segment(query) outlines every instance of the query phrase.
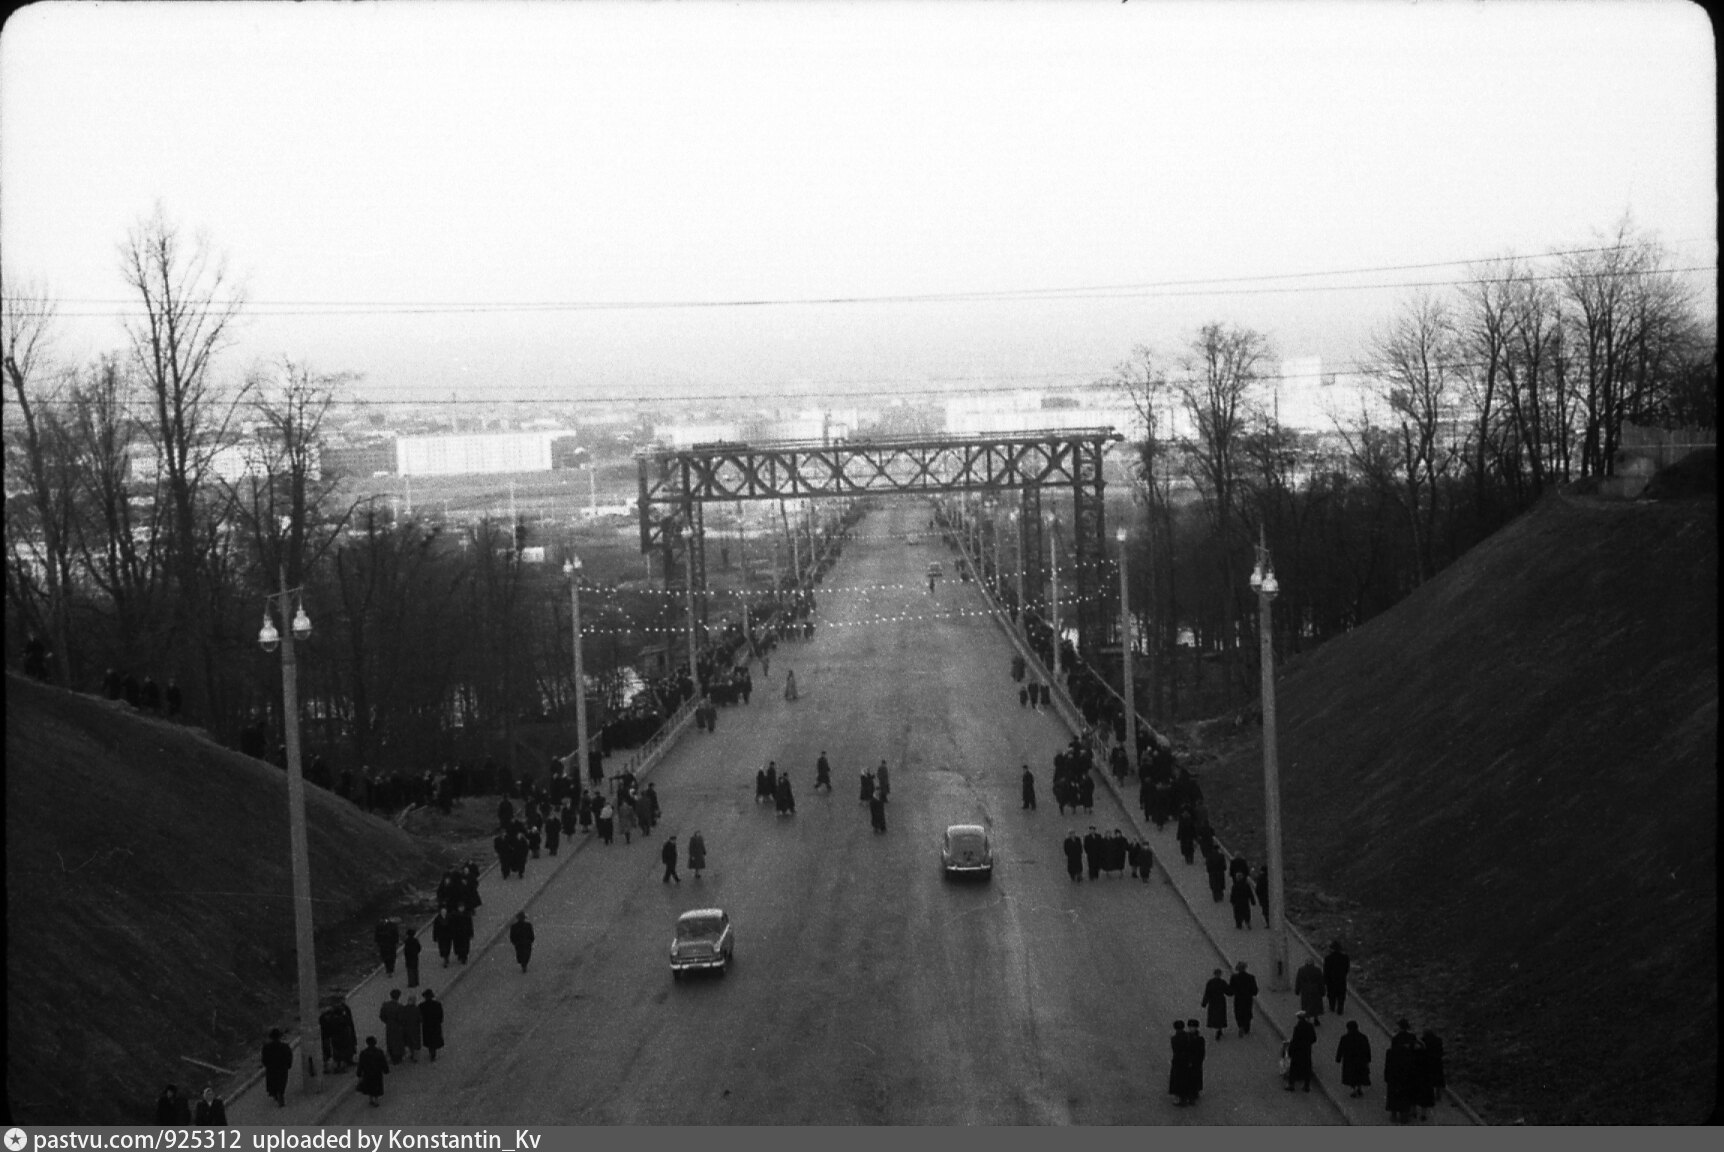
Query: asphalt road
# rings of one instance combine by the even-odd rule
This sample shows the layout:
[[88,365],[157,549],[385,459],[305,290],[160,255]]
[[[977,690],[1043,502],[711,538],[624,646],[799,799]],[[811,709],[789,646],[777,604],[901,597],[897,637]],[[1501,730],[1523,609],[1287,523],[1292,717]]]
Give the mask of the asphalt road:
[[[506,943],[482,953],[449,998],[444,1055],[394,1070],[380,1111],[349,1095],[329,1123],[464,1124],[984,1124],[1341,1123],[1342,1117],[1321,1094],[1285,1093],[1275,1069],[1278,1041],[1270,1031],[1210,1044],[1201,1104],[1179,1109],[1166,1094],[1171,1020],[1192,1017],[1216,955],[1164,878],[1071,883],[1059,847],[1067,828],[1130,826],[1103,788],[1092,816],[1061,819],[1050,798],[1051,758],[1069,737],[1053,715],[1021,710],[1009,672],[1010,649],[970,587],[948,577],[930,597],[922,573],[933,558],[955,568],[943,544],[855,540],[821,587],[816,637],[779,646],[749,705],[721,710],[716,734],[692,729],[652,774],[666,817],[650,838],[582,848],[529,907],[538,937],[531,969],[523,975]],[[735,966],[727,976],[672,980],[666,959],[673,922],[681,911],[714,904],[730,911],[736,930]],[[956,821],[990,826],[998,859],[991,883],[947,882],[938,869],[939,834]],[[709,849],[704,879],[661,884],[662,837],[702,831]],[[887,834],[875,834],[856,792],[860,770],[885,758],[892,769]],[[785,818],[753,802],[754,772],[770,758],[792,773],[798,812]],[[902,501],[864,519],[857,532],[869,536],[924,528],[926,505]],[[1042,808],[1021,811],[1019,777],[1024,762],[1036,770]],[[814,762],[823,749],[833,764],[834,793],[813,792]],[[781,699],[786,671],[795,670],[800,700]],[[381,1029],[361,1014],[360,1036]],[[433,954],[426,983],[439,987]]]

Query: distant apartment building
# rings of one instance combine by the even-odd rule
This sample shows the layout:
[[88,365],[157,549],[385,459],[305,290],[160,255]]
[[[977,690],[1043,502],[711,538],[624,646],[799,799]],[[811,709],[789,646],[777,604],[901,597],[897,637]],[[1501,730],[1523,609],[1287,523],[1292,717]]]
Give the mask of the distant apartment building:
[[[216,449],[205,466],[205,471],[232,485],[248,477],[282,474],[286,469],[280,458],[280,447],[249,436],[237,442]],[[129,481],[142,484],[154,483],[158,478],[160,467],[159,454],[154,447],[134,445],[128,451]],[[323,478],[322,447],[312,444],[308,453],[308,478],[315,480]]]
[[1265,409],[1280,426],[1296,430],[1323,433],[1333,432],[1337,425],[1352,426],[1363,416],[1376,424],[1390,423],[1392,414],[1382,387],[1368,375],[1357,373],[1328,373],[1323,371],[1321,356],[1308,356],[1283,360],[1276,375],[1266,382]]
[[1056,392],[1014,391],[995,394],[955,398],[945,403],[945,427],[947,434],[965,436],[993,433],[1014,434],[1046,430],[1057,431],[1111,427],[1130,439],[1142,439],[1144,422],[1134,406],[1116,396],[1098,393],[1070,395]]
[[654,425],[654,438],[669,448],[687,448],[696,444],[742,440],[740,425],[734,422],[707,421]]
[[393,438],[352,444],[323,446],[322,463],[325,473],[332,476],[351,476],[368,477],[379,474],[394,474],[397,462],[396,442]]
[[559,430],[549,431],[457,434],[437,436],[406,436],[396,440],[396,473],[405,476],[450,475],[548,471],[553,467],[553,442],[569,433]]

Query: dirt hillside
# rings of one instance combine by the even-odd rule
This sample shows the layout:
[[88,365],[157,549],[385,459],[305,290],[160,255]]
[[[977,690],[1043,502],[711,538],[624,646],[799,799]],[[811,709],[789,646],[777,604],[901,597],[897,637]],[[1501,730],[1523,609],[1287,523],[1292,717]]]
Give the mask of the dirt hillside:
[[[188,1088],[227,1079],[181,1058],[250,1070],[268,1026],[293,1026],[295,977],[285,772],[221,747],[180,726],[137,715],[125,706],[46,687],[10,674],[6,677],[7,1087],[11,1117],[23,1123],[132,1123],[153,1120],[154,1100],[166,1081]],[[308,829],[320,964],[326,992],[346,991],[355,962],[353,939],[366,940],[377,912],[410,887],[434,882],[440,864],[434,852],[391,825],[315,788],[307,788]]]
[[[1286,861],[1293,916],[1319,944],[1346,939],[1368,997],[1391,1022],[1400,1014],[1446,1038],[1451,1077],[1490,1120],[1538,1123],[1699,1123],[1715,1110],[1717,1066],[1717,531],[1715,498],[1631,505],[1555,495],[1470,553],[1391,611],[1286,668],[1277,685]],[[1201,773],[1221,837],[1261,860],[1262,783],[1260,730],[1248,734]]]

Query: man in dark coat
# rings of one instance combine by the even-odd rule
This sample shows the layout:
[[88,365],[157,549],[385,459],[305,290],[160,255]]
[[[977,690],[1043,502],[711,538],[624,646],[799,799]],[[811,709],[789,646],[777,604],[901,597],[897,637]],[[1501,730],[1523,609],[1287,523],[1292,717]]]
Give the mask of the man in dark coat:
[[673,880],[680,885],[680,876],[677,870],[678,851],[676,837],[673,833],[666,841],[661,850],[661,858],[665,868],[661,883],[668,883]]
[[1302,1010],[1296,1013],[1296,1022],[1287,1044],[1289,1063],[1285,1087],[1287,1091],[1294,1091],[1295,1084],[1302,1082],[1306,1092],[1310,1092],[1314,1071],[1313,1051],[1316,1041],[1316,1031],[1307,1013]]
[[869,801],[872,829],[876,832],[883,833],[887,831],[884,797],[876,793]]
[[405,938],[402,944],[402,958],[406,974],[406,983],[408,987],[417,987],[419,980],[419,959],[423,946],[415,928],[409,927],[405,930]]
[[1191,1096],[1191,1102],[1195,1103],[1200,1096],[1204,1086],[1203,1069],[1206,1057],[1206,1042],[1202,1034],[1199,1021],[1190,1018],[1187,1022],[1188,1068],[1188,1086]]
[[1029,766],[1024,764],[1021,778],[1022,808],[1026,810],[1035,810],[1037,806],[1036,799],[1035,778]]
[[471,943],[474,936],[474,925],[471,907],[464,905],[451,910],[449,918],[449,929],[451,945],[457,959],[463,965],[467,963]]
[[755,785],[755,801],[757,805],[769,799],[772,794],[768,784],[765,768],[757,770]]
[[545,848],[549,856],[557,857],[562,828],[558,815],[554,814],[552,818],[545,822],[543,830]]
[[1082,841],[1089,880],[1094,881],[1099,879],[1102,862],[1101,858],[1104,847],[1101,836],[1092,824]]
[[1238,1026],[1238,1032],[1241,1037],[1249,1034],[1254,1012],[1254,1001],[1258,994],[1258,986],[1254,976],[1248,973],[1246,961],[1239,961],[1229,984],[1230,992],[1233,998],[1234,1016]]
[[1173,1024],[1174,1031],[1170,1039],[1171,1058],[1168,1085],[1168,1092],[1175,1097],[1177,1105],[1183,1106],[1191,1104],[1194,1098],[1189,1090],[1190,1078],[1190,1062],[1189,1039],[1185,1031],[1185,1021],[1176,1019]]
[[367,1036],[365,1049],[359,1053],[357,1061],[357,1073],[360,1092],[368,1096],[371,1106],[378,1106],[378,1097],[384,1093],[384,1077],[390,1070],[389,1060],[378,1046],[375,1036]]
[[1322,1013],[1325,1003],[1326,987],[1322,970],[1313,958],[1308,957],[1295,973],[1294,990],[1300,1001],[1300,1006],[1315,1028],[1320,1026]]
[[[191,1112],[188,1102],[179,1092],[177,1085],[168,1084],[158,1098],[156,1112],[156,1123],[163,1126],[185,1126],[191,1123]],[[273,1034],[279,1036],[279,1030]]]
[[1418,1042],[1406,1020],[1398,1021],[1398,1031],[1392,1038],[1385,1058],[1383,1073],[1386,1095],[1386,1107],[1394,1123],[1405,1123],[1410,1119],[1416,1104],[1415,1062],[1417,1058]]
[[1086,770],[1078,778],[1078,798],[1086,813],[1093,812],[1095,782],[1093,778]]
[[444,1004],[436,999],[432,989],[427,989],[423,992],[419,1011],[422,1039],[431,1062],[435,1062],[438,1050],[445,1044],[443,1028],[445,1017]]
[[1249,929],[1251,925],[1251,907],[1255,901],[1251,884],[1242,878],[1234,881],[1231,893],[1231,901],[1236,925],[1236,929]]
[[1227,861],[1220,849],[1211,849],[1206,856],[1206,867],[1209,883],[1212,893],[1213,902],[1220,903],[1226,898]]
[[1340,940],[1331,943],[1323,965],[1323,973],[1329,1010],[1338,1016],[1344,1009],[1347,992],[1347,982],[1350,969],[1350,958],[1342,948]]
[[795,812],[795,801],[792,783],[788,772],[779,776],[777,803],[780,814],[792,816]]
[[1336,1062],[1341,1064],[1342,1084],[1352,1089],[1350,1095],[1355,1098],[1362,1097],[1365,1088],[1370,1086],[1371,1047],[1368,1037],[1360,1031],[1356,1022],[1349,1020],[1346,1026],[1347,1030],[1338,1043],[1335,1058]]
[[1415,1103],[1418,1109],[1418,1118],[1423,1121],[1430,1120],[1430,1111],[1440,1097],[1446,1085],[1446,1076],[1443,1061],[1443,1047],[1441,1039],[1431,1030],[1427,1029],[1421,1034],[1415,1054],[1414,1069]]
[[398,924],[393,918],[386,918],[378,922],[374,931],[374,938],[378,951],[380,961],[386,970],[386,974],[392,977],[394,973],[397,953],[400,940]]
[[224,1101],[215,1095],[213,1087],[206,1087],[195,1107],[195,1123],[200,1126],[215,1126],[226,1127],[228,1123]]
[[860,775],[860,784],[859,793],[860,803],[870,803],[874,797],[875,783],[872,770],[863,769]]
[[526,972],[530,960],[535,936],[532,924],[527,920],[525,911],[519,911],[509,929],[509,937],[522,971]]
[[343,1017],[334,1003],[330,1003],[319,1013],[319,1028],[321,1047],[323,1072],[327,1074],[341,1066],[337,1057],[339,1041],[344,1025]]
[[267,1043],[262,1046],[261,1059],[265,1074],[266,1093],[276,1101],[279,1108],[285,1105],[284,1095],[289,1075],[292,1069],[294,1060],[291,1047],[282,1040],[281,1029],[271,1029]]
[[1194,863],[1195,859],[1196,831],[1195,822],[1189,811],[1182,811],[1179,817],[1176,833],[1182,855],[1187,864]]
[[385,1048],[391,1064],[399,1064],[406,1055],[405,1032],[400,1010],[401,990],[392,988],[388,998],[380,1006],[378,1017],[385,1027]]
[[769,801],[775,800],[777,793],[777,780],[778,776],[774,760],[770,761],[765,771],[765,796]]
[[815,789],[824,786],[828,792],[832,791],[830,772],[830,765],[824,749],[818,758],[816,768],[817,775]]
[[1221,968],[1215,968],[1212,977],[1206,984],[1200,1006],[1207,1008],[1207,1026],[1215,1030],[1217,1042],[1222,1038],[1228,1023],[1228,1003],[1230,995],[1230,985]]
[[1073,882],[1081,882],[1083,871],[1083,845],[1074,831],[1069,831],[1063,843],[1063,849],[1065,853],[1068,873]]
[[889,802],[890,777],[887,763],[883,758],[875,772],[875,790],[883,803]]

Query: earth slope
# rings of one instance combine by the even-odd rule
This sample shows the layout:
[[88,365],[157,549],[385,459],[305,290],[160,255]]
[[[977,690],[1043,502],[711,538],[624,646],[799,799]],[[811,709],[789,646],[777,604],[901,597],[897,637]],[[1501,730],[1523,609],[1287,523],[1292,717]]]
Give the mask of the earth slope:
[[[1287,667],[1277,686],[1285,852],[1293,918],[1320,944],[1346,938],[1367,996],[1389,1021],[1403,1015],[1446,1038],[1451,1079],[1490,1120],[1538,1123],[1699,1123],[1715,1109],[1717,1056],[1717,535],[1715,499],[1625,505],[1555,495],[1481,545],[1388,613]],[[1223,839],[1262,859],[1261,741],[1251,738],[1205,769],[1203,781]]]
[[[182,1057],[231,1068],[252,1069],[268,1026],[292,1027],[295,973],[285,773],[222,747],[183,727],[135,714],[125,706],[46,687],[10,674],[6,678],[7,1084],[12,1120],[41,1123],[131,1123],[152,1121],[156,1096],[169,1080],[186,1088],[227,1079]],[[406,884],[434,880],[439,863],[404,832],[316,788],[307,788],[308,830],[320,964],[328,992],[343,991],[344,971],[352,970],[352,940],[368,938],[372,913]]]

